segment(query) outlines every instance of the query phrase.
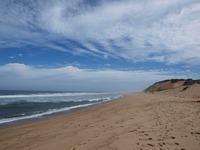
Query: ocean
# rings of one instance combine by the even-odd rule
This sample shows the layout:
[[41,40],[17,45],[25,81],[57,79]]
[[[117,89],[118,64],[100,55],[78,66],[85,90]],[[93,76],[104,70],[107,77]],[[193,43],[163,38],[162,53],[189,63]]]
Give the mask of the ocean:
[[0,124],[21,120],[32,118],[36,118],[55,113],[72,110],[74,109],[81,108],[93,105],[102,103],[108,101],[119,99],[122,95],[118,93],[113,93],[85,92],[55,92],[33,91],[0,91]]

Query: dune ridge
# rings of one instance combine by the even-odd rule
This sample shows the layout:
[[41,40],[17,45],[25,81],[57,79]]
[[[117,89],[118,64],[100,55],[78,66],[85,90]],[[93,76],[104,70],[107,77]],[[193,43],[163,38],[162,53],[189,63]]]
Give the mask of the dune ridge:
[[145,89],[144,92],[156,93],[172,95],[177,96],[187,97],[200,98],[200,80],[186,79],[169,79],[171,80],[166,80],[157,82]]

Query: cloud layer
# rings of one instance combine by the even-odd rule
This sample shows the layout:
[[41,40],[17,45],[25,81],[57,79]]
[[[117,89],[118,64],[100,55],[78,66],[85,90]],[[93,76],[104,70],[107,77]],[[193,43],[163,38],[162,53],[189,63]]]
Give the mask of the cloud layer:
[[0,48],[29,46],[44,47],[67,52],[78,55],[89,55],[97,57],[124,59],[136,62],[153,61],[163,63],[168,65],[175,64],[180,64],[192,66],[198,66],[200,63],[200,47],[199,43],[200,39],[200,4],[199,0],[169,0],[165,1],[155,0],[102,0],[98,1],[82,0],[67,1],[63,0],[42,0],[31,0],[27,2],[22,0],[17,1],[11,0],[1,1],[0,10]]
[[41,68],[39,69],[28,65],[16,63],[10,63],[0,67],[0,89],[6,89],[13,90],[17,89],[22,90],[58,90],[91,91],[139,91],[143,90],[148,86],[156,81],[161,80],[168,78],[188,78],[192,74],[188,71],[181,72],[173,70],[168,71],[164,70],[153,70],[145,71],[141,70],[131,71],[124,71],[105,69],[107,70],[96,70],[82,69],[75,67],[71,66],[67,66],[59,68]]

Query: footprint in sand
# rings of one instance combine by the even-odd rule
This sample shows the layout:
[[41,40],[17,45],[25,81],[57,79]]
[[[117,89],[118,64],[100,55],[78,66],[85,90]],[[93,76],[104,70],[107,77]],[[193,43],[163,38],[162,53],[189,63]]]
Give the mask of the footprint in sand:
[[86,145],[88,143],[84,142],[79,145]]
[[131,130],[128,132],[136,132],[138,130]]
[[159,146],[164,146],[160,143],[158,143]]
[[175,137],[173,136],[169,137],[172,139],[175,139]]
[[191,134],[200,134],[200,132],[191,132]]
[[180,144],[176,142],[173,144],[178,145]]
[[154,147],[154,145],[149,143],[146,145],[153,147]]
[[145,131],[139,131],[141,132],[137,132],[140,133],[145,133]]

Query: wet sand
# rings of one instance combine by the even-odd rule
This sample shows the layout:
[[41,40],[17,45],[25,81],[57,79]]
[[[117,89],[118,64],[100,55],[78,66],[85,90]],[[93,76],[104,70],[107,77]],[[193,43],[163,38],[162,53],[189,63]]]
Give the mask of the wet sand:
[[106,103],[98,106],[95,106],[85,110],[81,110],[65,115],[57,116],[50,119],[32,123],[4,129],[0,129],[0,149],[5,150],[27,149],[34,150],[104,150],[165,150],[169,149],[186,150],[199,150],[200,146],[200,103],[191,102],[198,99],[193,98],[159,94],[135,93],[133,94],[127,94],[123,99]]

